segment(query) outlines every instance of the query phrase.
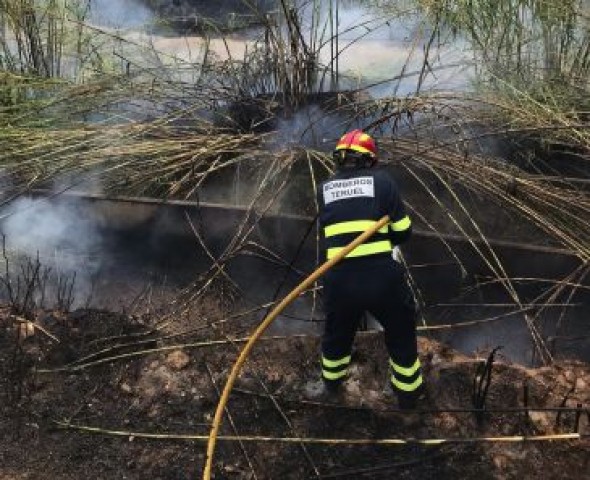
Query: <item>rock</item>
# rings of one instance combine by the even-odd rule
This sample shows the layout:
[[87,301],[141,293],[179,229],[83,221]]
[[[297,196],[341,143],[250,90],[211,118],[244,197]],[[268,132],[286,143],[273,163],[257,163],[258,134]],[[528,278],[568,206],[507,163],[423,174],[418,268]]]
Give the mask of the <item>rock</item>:
[[169,354],[166,359],[166,364],[172,369],[176,370],[180,370],[184,368],[188,365],[190,361],[190,357],[184,352],[180,350],[176,350]]
[[[252,390],[256,388],[258,382],[256,380],[253,376],[247,374],[243,374],[243,375],[239,377],[237,382],[236,383],[240,388]],[[195,390],[194,394],[195,392],[196,394],[196,388]]]
[[124,392],[127,393],[131,393],[132,389],[127,383],[123,383],[120,385],[120,389]]
[[504,455],[495,455],[493,458],[493,462],[495,466],[498,470],[505,470],[509,462],[509,459]]
[[148,411],[147,416],[150,418],[156,418],[160,416],[161,414],[161,410],[159,406],[160,405],[151,405]]
[[364,395],[365,401],[370,404],[374,404],[380,400],[381,396],[379,392],[375,390],[365,390]]
[[443,361],[442,357],[437,353],[434,353],[431,360],[431,364],[435,366],[441,364]]
[[358,378],[362,376],[362,373],[359,365],[355,363],[354,363],[349,367],[348,372],[349,379],[350,378]]
[[16,324],[16,332],[20,341],[24,340],[35,335],[35,328],[33,323],[19,318],[19,323]]
[[447,431],[453,430],[459,427],[458,422],[456,417],[449,413],[444,412],[434,417],[434,425],[438,428]]
[[575,382],[576,378],[576,376],[573,371],[569,370],[568,370],[564,372],[563,375],[565,379],[569,384],[573,384]]
[[[360,397],[346,397],[345,400],[349,403],[355,404],[371,409],[375,409],[379,408],[382,404],[384,400],[389,403],[393,399],[389,398],[384,399],[384,397],[379,391],[365,388],[361,393]],[[351,402],[350,400],[354,400]]]
[[156,359],[149,364],[148,370],[154,370],[158,368],[159,364],[159,363]]
[[355,380],[350,379],[352,380],[349,380],[344,384],[347,395],[354,397],[360,397],[361,395],[361,390],[360,383],[358,379],[353,379]]
[[588,384],[581,378],[579,378],[576,380],[575,387],[577,393],[581,393],[585,391],[588,387]]
[[530,419],[535,425],[535,426],[543,431],[548,431],[551,427],[552,423],[549,414],[546,412],[540,412],[532,411],[528,413]]

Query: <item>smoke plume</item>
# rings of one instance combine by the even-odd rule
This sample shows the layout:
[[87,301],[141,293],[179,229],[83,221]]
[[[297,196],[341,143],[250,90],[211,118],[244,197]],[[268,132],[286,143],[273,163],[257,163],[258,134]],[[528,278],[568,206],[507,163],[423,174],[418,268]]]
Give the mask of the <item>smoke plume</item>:
[[74,199],[56,198],[51,200],[43,199],[19,198],[6,209],[1,212],[0,230],[4,236],[9,267],[12,271],[13,279],[19,275],[19,266],[28,260],[38,259],[43,267],[51,269],[47,288],[49,293],[54,289],[57,278],[75,279],[72,292],[75,306],[81,305],[88,301],[92,293],[93,280],[100,270],[103,253],[101,237],[97,224],[92,222],[77,206]]
[[95,24],[105,27],[114,28],[136,28],[151,22],[153,18],[153,14],[147,7],[137,0],[91,0],[90,21]]

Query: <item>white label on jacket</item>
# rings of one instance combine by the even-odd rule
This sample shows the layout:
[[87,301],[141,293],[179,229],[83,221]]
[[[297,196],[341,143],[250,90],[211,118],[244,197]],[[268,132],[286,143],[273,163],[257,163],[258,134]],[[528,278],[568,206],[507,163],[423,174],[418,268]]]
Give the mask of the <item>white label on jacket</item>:
[[330,181],[324,184],[323,189],[324,203],[327,204],[339,200],[360,197],[374,197],[374,181],[373,177],[357,177],[348,179]]

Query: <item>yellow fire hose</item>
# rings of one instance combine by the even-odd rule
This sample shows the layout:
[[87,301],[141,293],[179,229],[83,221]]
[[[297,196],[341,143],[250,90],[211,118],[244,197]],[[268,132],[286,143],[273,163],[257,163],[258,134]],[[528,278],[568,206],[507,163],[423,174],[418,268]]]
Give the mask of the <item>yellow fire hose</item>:
[[245,361],[257,340],[277,316],[295,299],[310,286],[349,253],[383,227],[389,223],[389,216],[384,216],[373,225],[340,251],[336,256],[324,263],[319,267],[285,297],[269,314],[259,325],[245,345],[233,366],[218,403],[209,436],[207,447],[206,462],[203,474],[203,480],[210,480],[214,453],[219,427],[234,383]]

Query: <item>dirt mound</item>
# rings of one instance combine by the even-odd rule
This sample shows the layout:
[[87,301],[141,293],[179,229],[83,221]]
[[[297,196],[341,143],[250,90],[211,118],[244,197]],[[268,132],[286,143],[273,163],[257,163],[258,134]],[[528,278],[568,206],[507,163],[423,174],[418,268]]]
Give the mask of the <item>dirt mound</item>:
[[[420,339],[420,350],[430,397],[420,406],[422,413],[400,413],[387,386],[387,358],[379,332],[360,333],[355,346],[354,363],[342,394],[337,398],[309,398],[310,387],[319,378],[317,337],[266,337],[256,347],[233,391],[221,435],[241,438],[220,440],[215,460],[215,478],[231,479],[270,478],[402,478],[582,478],[590,469],[590,446],[585,439],[550,441],[472,442],[474,438],[528,436],[588,432],[588,414],[584,410],[590,403],[590,367],[577,361],[531,370],[497,360],[491,370],[491,380],[484,403],[485,412],[473,413],[474,387],[487,378],[483,367],[486,358],[469,358],[428,339]],[[5,313],[0,316],[0,370],[2,411],[8,413],[0,418],[0,479],[73,479],[126,478],[179,479],[198,478],[202,471],[205,447],[203,439],[187,439],[182,436],[207,436],[219,393],[242,341],[235,334],[256,319],[243,317],[237,325],[212,328],[204,321],[182,326],[183,330],[148,327],[144,322],[122,315],[88,310],[66,315],[49,312],[30,325]],[[408,442],[389,444],[383,439],[462,439],[462,443]],[[76,426],[97,428],[99,432],[80,429]]]

